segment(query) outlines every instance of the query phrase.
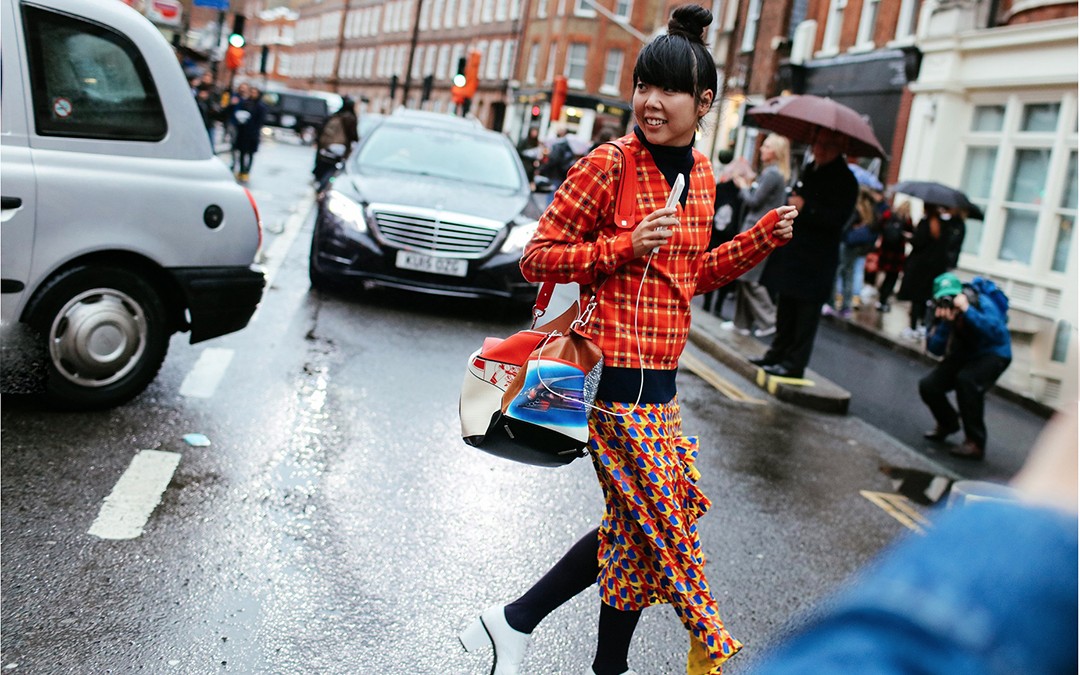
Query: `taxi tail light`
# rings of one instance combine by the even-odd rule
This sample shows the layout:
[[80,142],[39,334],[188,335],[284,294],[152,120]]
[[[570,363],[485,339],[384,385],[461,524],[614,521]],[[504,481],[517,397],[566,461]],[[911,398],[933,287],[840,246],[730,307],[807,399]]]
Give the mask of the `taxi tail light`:
[[245,186],[244,191],[248,198],[256,218],[258,233],[258,245],[257,250],[261,250],[263,239],[263,227],[260,214],[254,197],[250,190]]

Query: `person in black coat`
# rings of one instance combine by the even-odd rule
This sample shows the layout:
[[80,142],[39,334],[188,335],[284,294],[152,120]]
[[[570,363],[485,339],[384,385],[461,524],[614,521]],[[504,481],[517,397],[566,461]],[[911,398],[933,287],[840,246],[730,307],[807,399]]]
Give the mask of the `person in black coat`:
[[240,181],[248,182],[254,155],[258,150],[268,107],[262,102],[262,91],[250,87],[246,96],[242,96],[230,110],[230,117],[236,130],[233,142],[233,152],[238,164],[234,168]]
[[788,201],[798,209],[793,239],[787,246],[779,248],[769,257],[761,281],[777,298],[777,332],[769,349],[763,357],[750,360],[772,375],[801,378],[810,358],[823,304],[832,297],[839,258],[839,247],[842,229],[853,212],[858,192],[858,185],[841,152],[843,137],[826,129],[817,133],[813,146],[814,163],[805,168]]

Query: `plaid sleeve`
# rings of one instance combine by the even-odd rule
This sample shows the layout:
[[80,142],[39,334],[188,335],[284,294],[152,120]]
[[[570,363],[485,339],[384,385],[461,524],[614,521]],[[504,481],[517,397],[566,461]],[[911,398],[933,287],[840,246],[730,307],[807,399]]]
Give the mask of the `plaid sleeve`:
[[703,256],[696,290],[697,294],[709,292],[732,281],[751,269],[763,260],[777,247],[786,244],[789,240],[779,239],[773,236],[773,229],[779,220],[778,212],[774,209],[768,212],[750,229],[738,235],[730,241],[706,252]]
[[540,220],[536,233],[525,249],[520,265],[523,274],[528,281],[576,282],[589,285],[600,276],[609,275],[633,258],[632,230],[602,232],[613,221],[615,187],[621,168],[611,146],[602,146],[587,157],[575,163]]

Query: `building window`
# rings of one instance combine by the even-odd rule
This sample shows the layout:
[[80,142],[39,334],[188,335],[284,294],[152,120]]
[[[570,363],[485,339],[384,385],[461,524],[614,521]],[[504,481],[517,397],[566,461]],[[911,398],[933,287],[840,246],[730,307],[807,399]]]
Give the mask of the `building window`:
[[575,0],[574,9],[574,15],[582,17],[596,17],[597,13],[595,9],[585,0]]
[[540,19],[547,18],[547,12],[548,8],[547,5],[549,0],[538,0],[537,4],[537,8],[536,17]]
[[458,27],[465,27],[468,22],[470,0],[460,0],[457,22]]
[[615,0],[614,13],[618,18],[629,19],[632,11],[632,0]]
[[548,60],[544,76],[544,82],[548,84],[552,83],[554,78],[557,49],[557,45],[554,41],[549,44],[549,49]]
[[570,43],[565,66],[565,74],[567,78],[569,86],[582,89],[586,86],[584,81],[587,61],[588,45],[584,43]]
[[488,55],[485,73],[485,78],[492,80],[497,78],[499,73],[499,68],[501,64],[502,48],[502,41],[496,40],[491,43]]
[[898,15],[895,36],[896,40],[906,40],[914,37],[917,27],[919,8],[919,4],[918,0],[901,0],[900,10]]
[[481,18],[484,23],[489,23],[493,20],[494,14],[494,0],[482,0],[482,11]]
[[844,18],[844,14],[847,6],[847,0],[830,0],[830,8],[826,23],[825,32],[822,47],[822,51],[828,53],[834,53],[838,51]]
[[748,52],[753,51],[756,41],[761,12],[762,0],[750,0],[747,15],[747,21],[743,33],[740,49],[744,52]]
[[525,82],[528,84],[535,84],[537,80],[537,72],[540,48],[539,43],[535,43],[530,46],[525,77]]
[[495,11],[495,21],[506,21],[508,14],[508,0],[496,0]]
[[517,40],[507,40],[504,46],[502,63],[500,68],[499,75],[500,79],[507,80],[513,76],[513,66],[516,54],[517,44]]
[[1057,227],[1056,240],[1051,265],[1051,271],[1065,273],[1072,245],[1077,213],[1077,192],[1078,188],[1077,159],[1077,151],[1073,150],[1069,156],[1064,184],[1064,188],[1060,206],[1054,218]]
[[874,44],[875,28],[880,6],[880,0],[863,0],[863,5],[856,42],[857,47],[868,48],[872,48]]
[[1014,96],[1005,104],[978,105],[973,108],[972,121],[967,138],[962,188],[973,202],[985,212],[985,222],[969,220],[963,252],[979,256],[985,263],[995,260],[1028,268],[1034,273],[1047,272],[1065,273],[1070,260],[1077,210],[1077,136],[1075,119],[1066,119],[1063,110],[1075,111],[1075,96],[1071,93],[1056,101],[1033,101]]
[[435,77],[444,80],[449,78],[450,48],[449,44],[443,44],[438,48],[437,64],[435,70]]
[[608,50],[605,65],[604,80],[601,89],[602,92],[618,95],[623,68],[624,54],[622,50],[618,49]]

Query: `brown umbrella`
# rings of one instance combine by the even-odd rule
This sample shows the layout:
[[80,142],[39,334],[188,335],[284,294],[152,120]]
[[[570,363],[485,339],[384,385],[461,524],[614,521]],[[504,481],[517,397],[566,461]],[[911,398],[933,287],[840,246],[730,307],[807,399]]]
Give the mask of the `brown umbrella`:
[[886,153],[877,139],[870,124],[860,113],[831,99],[810,95],[791,95],[771,98],[764,103],[749,109],[746,114],[749,123],[778,133],[796,141],[811,143],[820,129],[825,128],[843,135],[847,141],[842,152],[849,155],[886,157]]

